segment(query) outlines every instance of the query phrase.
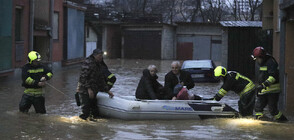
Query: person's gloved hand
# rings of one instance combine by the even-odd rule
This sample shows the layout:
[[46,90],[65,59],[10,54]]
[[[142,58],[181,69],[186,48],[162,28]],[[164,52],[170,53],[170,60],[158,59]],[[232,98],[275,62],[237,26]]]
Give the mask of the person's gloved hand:
[[111,91],[108,91],[109,96],[111,99],[114,95]]
[[261,92],[263,88],[264,90],[265,86],[262,84],[258,86],[257,85],[256,92],[257,90],[257,94]]
[[222,98],[217,95],[215,95],[213,100],[220,101],[221,99]]
[[46,81],[46,79],[47,78],[43,77],[39,80],[42,82]]
[[47,84],[44,82],[38,82],[38,86],[43,87]]

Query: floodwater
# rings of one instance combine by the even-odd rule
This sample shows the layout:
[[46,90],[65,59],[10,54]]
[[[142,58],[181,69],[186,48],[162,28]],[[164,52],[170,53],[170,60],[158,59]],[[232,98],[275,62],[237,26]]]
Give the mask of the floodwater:
[[[47,114],[43,115],[35,114],[33,106],[28,114],[18,113],[18,104],[23,93],[23,89],[21,85],[20,75],[5,77],[0,77],[0,99],[1,103],[0,114],[0,139],[94,139],[186,139],[257,139],[261,140],[276,139],[294,139],[294,128],[293,117],[287,116],[291,120],[287,123],[278,123],[252,120],[248,119],[218,119],[196,120],[173,120],[165,121],[161,120],[127,121],[115,119],[98,119],[97,122],[87,121],[82,121],[77,117],[81,111],[80,107],[77,107],[74,99],[74,95],[77,81],[80,71],[80,65],[63,68],[54,72],[54,77],[49,83],[62,92],[61,93],[48,86],[45,88],[46,94],[45,93]],[[117,82],[112,90],[116,96],[134,95],[136,87],[142,74],[142,70],[150,64],[155,64],[159,69],[159,81],[163,84],[165,74],[169,71],[171,61],[139,60],[121,60],[105,60],[111,71],[116,74]],[[207,98],[214,96],[220,86],[220,83],[214,84],[197,84],[192,92]],[[238,96],[229,92],[221,101],[226,103],[237,110],[237,104]]]

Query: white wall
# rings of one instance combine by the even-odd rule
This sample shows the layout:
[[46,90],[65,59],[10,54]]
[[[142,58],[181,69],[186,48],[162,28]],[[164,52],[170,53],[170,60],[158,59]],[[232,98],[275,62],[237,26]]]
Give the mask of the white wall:
[[164,25],[162,29],[162,33],[161,50],[161,59],[168,59],[166,60],[171,59],[175,59],[175,48],[176,44],[175,33],[175,27],[171,26]]

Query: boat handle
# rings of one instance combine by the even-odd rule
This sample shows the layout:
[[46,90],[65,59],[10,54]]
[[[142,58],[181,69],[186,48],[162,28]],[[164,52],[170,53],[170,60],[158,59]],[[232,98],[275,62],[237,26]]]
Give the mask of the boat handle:
[[132,108],[133,110],[137,110],[140,109],[140,106],[133,106]]

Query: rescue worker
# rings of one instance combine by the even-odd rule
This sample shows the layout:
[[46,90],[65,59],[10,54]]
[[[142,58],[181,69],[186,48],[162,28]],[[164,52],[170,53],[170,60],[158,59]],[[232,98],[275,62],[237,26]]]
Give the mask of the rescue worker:
[[227,72],[226,68],[221,66],[219,66],[215,68],[214,72],[214,76],[219,79],[223,81],[223,84],[217,94],[212,98],[213,100],[220,101],[230,90],[235,92],[236,93],[240,96],[240,98],[238,102],[239,112],[242,116],[249,116],[253,115],[253,113],[255,102],[255,84],[248,78],[235,71],[229,71]]
[[24,93],[21,100],[19,104],[19,108],[20,112],[27,113],[32,105],[34,106],[36,114],[37,113],[45,114],[46,112],[45,105],[45,101],[44,94],[42,88],[46,85],[46,81],[50,80],[52,78],[53,74],[51,70],[46,66],[42,64],[41,63],[41,56],[38,52],[34,51],[31,51],[28,55],[28,61],[30,62],[23,66],[22,71],[22,86],[25,87]]
[[143,75],[141,78],[135,93],[137,99],[147,99],[151,100],[158,99],[162,99],[161,94],[163,87],[158,81],[157,82],[158,77],[156,74],[158,70],[157,69],[155,65],[151,65],[147,67],[149,68],[143,70]]
[[278,109],[278,103],[280,90],[279,77],[279,73],[278,64],[274,58],[269,54],[267,53],[263,47],[256,47],[253,51],[253,59],[255,60],[259,67],[259,71],[256,76],[258,79],[259,86],[258,84],[257,89],[257,101],[255,109],[257,119],[261,119],[266,118],[263,113],[263,109],[268,105],[270,114],[272,115],[274,120],[279,121],[286,121],[287,119]]
[[104,76],[106,84],[107,84],[109,89],[107,90],[110,90],[113,86],[116,81],[116,78],[114,74],[109,71],[108,67],[102,58],[101,64],[102,68],[102,72]]
[[[177,95],[180,90],[181,89],[177,90],[176,91],[175,87],[186,86],[188,90],[193,88],[195,86],[190,73],[185,71],[180,70],[181,65],[179,61],[173,61],[171,64],[171,66],[172,70],[165,75],[165,82],[164,87],[166,94],[165,100],[166,99],[171,99],[175,100]],[[198,98],[200,97],[198,96],[197,96]]]
[[111,98],[114,96],[112,92],[108,90],[110,89],[106,83],[105,80],[104,76],[102,72],[102,68],[101,63],[103,59],[103,52],[99,49],[95,49],[91,55],[83,62],[80,76],[77,88],[77,92],[78,92],[81,98],[82,102],[82,113],[79,117],[82,119],[86,120],[90,115],[94,118],[95,118],[99,117],[98,112],[97,101],[96,96],[99,91],[103,92],[107,92]]

